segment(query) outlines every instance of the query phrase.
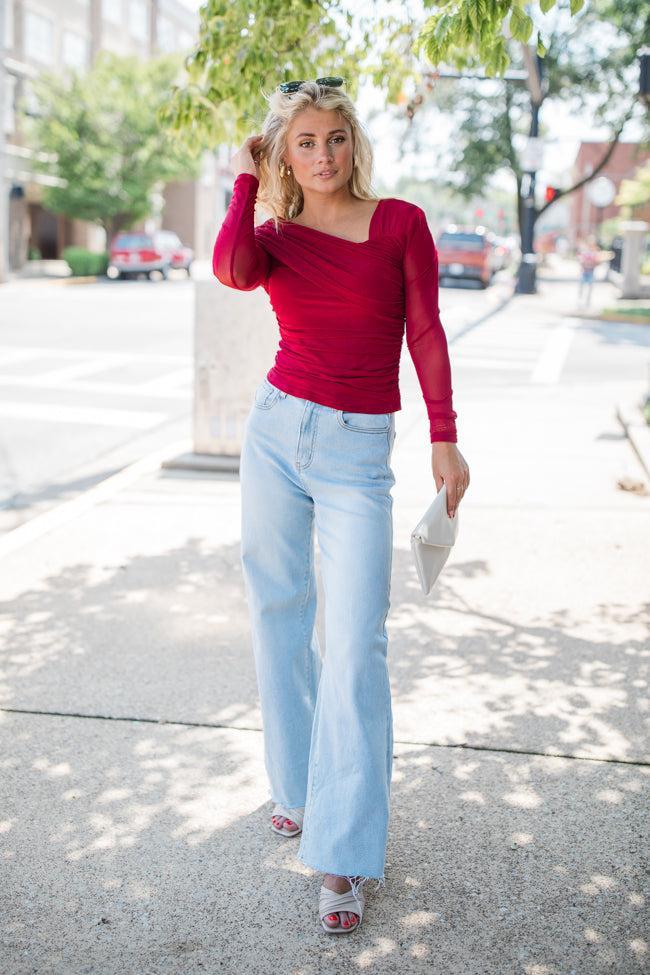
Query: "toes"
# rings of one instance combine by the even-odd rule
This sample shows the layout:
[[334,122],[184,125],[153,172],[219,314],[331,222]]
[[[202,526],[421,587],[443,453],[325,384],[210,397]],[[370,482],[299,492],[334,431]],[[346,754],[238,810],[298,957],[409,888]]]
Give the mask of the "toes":
[[354,927],[358,922],[358,916],[352,912],[343,911],[327,915],[324,919],[326,924],[331,927],[336,927],[340,924],[344,928]]
[[291,831],[295,831],[299,828],[297,824],[283,816],[279,815],[275,815],[271,817],[273,823],[280,831],[286,825],[287,829]]
[[341,914],[342,921],[341,922],[343,927],[346,928],[352,926],[352,920],[353,916],[350,912],[342,911]]

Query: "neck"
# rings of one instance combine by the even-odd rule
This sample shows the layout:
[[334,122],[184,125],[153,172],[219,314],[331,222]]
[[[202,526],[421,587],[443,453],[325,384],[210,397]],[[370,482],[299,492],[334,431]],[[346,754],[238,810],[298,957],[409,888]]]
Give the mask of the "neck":
[[303,208],[300,215],[307,223],[320,226],[327,225],[336,225],[341,217],[349,213],[351,200],[355,199],[350,192],[347,183],[337,190],[326,193],[320,193],[308,189],[303,191]]

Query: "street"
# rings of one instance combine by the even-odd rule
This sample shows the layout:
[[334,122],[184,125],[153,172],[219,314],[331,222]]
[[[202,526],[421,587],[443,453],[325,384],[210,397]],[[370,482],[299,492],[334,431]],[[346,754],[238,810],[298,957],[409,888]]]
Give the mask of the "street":
[[60,501],[67,500],[157,446],[190,433],[193,376],[192,349],[193,284],[186,278],[166,282],[124,281],[68,286],[57,283],[7,285],[3,292],[0,313],[0,498],[0,531],[7,531]]

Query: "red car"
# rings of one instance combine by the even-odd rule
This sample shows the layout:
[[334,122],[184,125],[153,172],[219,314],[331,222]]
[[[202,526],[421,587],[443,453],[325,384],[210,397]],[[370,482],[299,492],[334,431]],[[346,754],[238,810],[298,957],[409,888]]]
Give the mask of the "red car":
[[496,266],[492,237],[483,227],[462,229],[454,225],[445,229],[438,239],[437,246],[439,261],[439,275],[440,281],[447,277],[460,278],[478,281],[484,289],[491,283]]
[[170,267],[174,269],[184,269],[190,276],[190,268],[193,260],[194,252],[189,246],[183,245],[179,237],[175,232],[167,230],[160,230],[153,234],[154,241],[158,250],[160,250],[164,255],[169,257]]
[[109,277],[120,278],[136,277],[143,273],[151,277],[153,272],[159,272],[163,278],[167,277],[170,268],[184,268],[189,276],[193,255],[192,248],[184,247],[175,233],[168,231],[158,231],[151,235],[140,231],[127,231],[118,234],[111,243],[109,264],[107,273]]

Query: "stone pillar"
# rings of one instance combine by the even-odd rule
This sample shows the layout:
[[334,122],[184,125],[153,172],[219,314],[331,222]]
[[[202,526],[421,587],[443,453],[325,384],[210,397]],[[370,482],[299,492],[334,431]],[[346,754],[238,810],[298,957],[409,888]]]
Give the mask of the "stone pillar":
[[163,466],[190,469],[238,471],[244,421],[251,407],[254,391],[274,363],[278,342],[278,324],[263,287],[243,292],[225,286],[213,277],[205,280],[195,279],[193,452],[170,460]]
[[644,297],[644,290],[641,283],[641,264],[644,251],[645,240],[649,225],[644,221],[635,221],[631,220],[622,222],[620,226],[623,239],[621,266],[622,279],[621,286],[621,298],[635,298]]

